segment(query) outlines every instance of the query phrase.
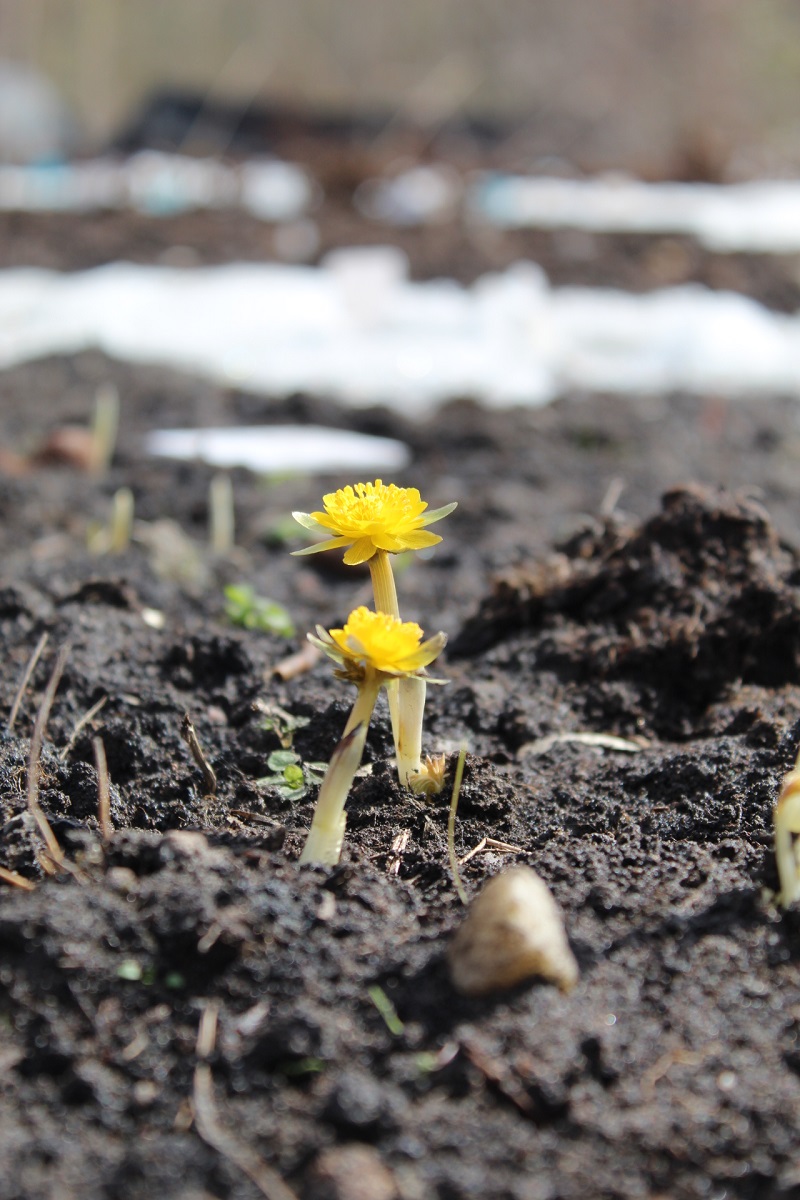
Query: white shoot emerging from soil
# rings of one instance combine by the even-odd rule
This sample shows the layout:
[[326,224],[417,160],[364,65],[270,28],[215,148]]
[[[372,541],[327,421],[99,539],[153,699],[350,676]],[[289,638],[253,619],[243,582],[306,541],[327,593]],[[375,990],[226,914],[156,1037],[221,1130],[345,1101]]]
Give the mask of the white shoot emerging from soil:
[[800,834],[800,752],[793,769],[784,776],[780,793],[774,809],[774,827],[775,849],[780,885],[779,903],[784,907],[788,907],[800,897],[800,862],[798,858],[798,842],[794,836]]

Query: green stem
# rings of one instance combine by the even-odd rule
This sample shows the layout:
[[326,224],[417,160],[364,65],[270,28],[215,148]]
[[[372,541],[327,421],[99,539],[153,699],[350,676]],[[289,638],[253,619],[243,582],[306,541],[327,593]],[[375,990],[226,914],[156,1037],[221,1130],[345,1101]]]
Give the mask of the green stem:
[[335,866],[339,861],[346,823],[345,806],[355,773],[360,765],[369,724],[383,677],[369,670],[362,683],[342,737],[333,754],[321,786],[310,829],[300,860],[301,864],[312,862]]
[[395,582],[388,552],[378,549],[369,562],[370,572],[372,581],[376,611],[385,613],[399,619],[399,609]]

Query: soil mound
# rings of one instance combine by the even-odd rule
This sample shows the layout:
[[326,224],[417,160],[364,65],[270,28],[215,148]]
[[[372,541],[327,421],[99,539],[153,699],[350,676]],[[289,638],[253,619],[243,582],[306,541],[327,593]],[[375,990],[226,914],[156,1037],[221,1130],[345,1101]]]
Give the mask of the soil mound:
[[633,529],[612,520],[574,538],[542,566],[502,576],[451,644],[452,656],[474,656],[521,630],[539,636],[539,665],[597,678],[636,678],[642,683],[704,707],[735,680],[774,688],[797,679],[800,648],[800,564],[797,553],[780,540],[764,508],[754,499],[700,486],[684,486],[665,493],[660,513]]

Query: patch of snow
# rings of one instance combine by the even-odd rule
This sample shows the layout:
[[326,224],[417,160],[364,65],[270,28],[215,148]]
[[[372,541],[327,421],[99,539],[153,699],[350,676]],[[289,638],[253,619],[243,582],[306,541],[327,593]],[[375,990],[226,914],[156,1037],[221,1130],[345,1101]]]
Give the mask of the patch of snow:
[[29,269],[0,272],[0,367],[51,354],[96,347],[116,358],[169,365],[244,388],[280,395],[304,389],[354,405],[393,404],[411,414],[453,397],[469,395],[489,405],[542,404],[571,389],[626,392],[683,390],[744,395],[766,390],[786,394],[800,393],[800,316],[776,314],[744,296],[690,285],[635,296],[611,289],[553,288],[538,266],[525,262],[464,287],[452,281],[410,282],[395,251],[370,256],[361,248],[347,263],[342,252],[321,267],[248,264],[190,270],[119,263],[72,275]]
[[202,461],[221,468],[246,467],[256,472],[267,473],[287,470],[333,472],[347,469],[376,472],[398,470],[408,465],[411,456],[408,447],[396,440],[323,427],[305,426],[262,426],[252,427],[157,430],[147,436],[146,451],[155,456]]
[[757,181],[726,185],[669,182],[648,183],[625,177],[579,180],[487,174],[474,183],[469,193],[468,208],[472,216],[504,228],[577,229],[600,233],[684,234],[695,238],[713,252],[796,253],[800,248],[800,181]]

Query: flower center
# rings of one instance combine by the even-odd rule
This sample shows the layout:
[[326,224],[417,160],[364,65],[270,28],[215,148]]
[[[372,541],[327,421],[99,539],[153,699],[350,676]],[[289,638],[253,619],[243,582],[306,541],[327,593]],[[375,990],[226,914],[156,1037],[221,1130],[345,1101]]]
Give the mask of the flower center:
[[345,488],[324,497],[324,504],[330,527],[346,536],[362,536],[380,532],[397,533],[417,528],[422,524],[422,514],[426,506],[421,500],[417,490],[398,487],[394,484],[384,485],[380,479],[373,483],[359,483]]

